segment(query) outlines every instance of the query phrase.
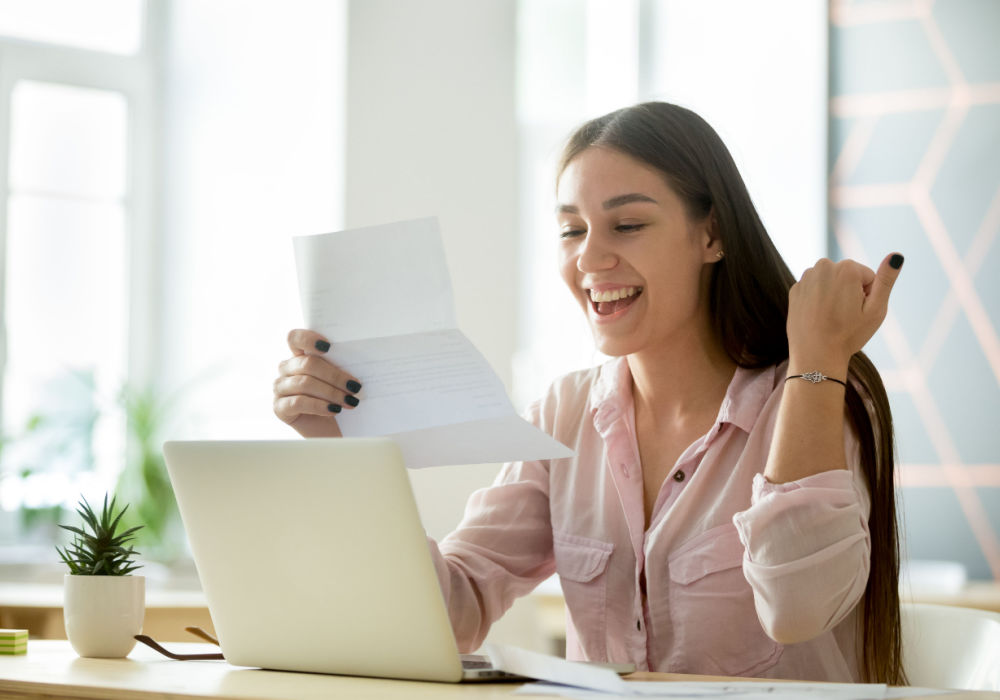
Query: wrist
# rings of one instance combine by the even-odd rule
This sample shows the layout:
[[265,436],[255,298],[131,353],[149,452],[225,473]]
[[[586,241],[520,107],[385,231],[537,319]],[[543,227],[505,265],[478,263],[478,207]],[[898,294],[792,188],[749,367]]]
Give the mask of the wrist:
[[823,375],[841,380],[846,380],[848,374],[849,358],[840,354],[827,352],[823,353],[798,353],[790,354],[786,376],[804,374],[820,371]]
[[846,388],[847,386],[846,380],[842,380],[825,374],[819,371],[811,371],[794,374],[788,374],[785,379],[786,382],[795,379],[799,379],[814,384],[818,384],[825,381],[829,381],[840,385]]

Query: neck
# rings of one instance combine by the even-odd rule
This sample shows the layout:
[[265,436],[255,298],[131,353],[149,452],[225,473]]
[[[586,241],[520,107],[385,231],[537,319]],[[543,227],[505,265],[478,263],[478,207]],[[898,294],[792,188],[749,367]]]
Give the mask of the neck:
[[716,414],[737,366],[725,352],[707,321],[695,332],[686,334],[667,343],[629,355],[627,359],[633,380],[633,394],[636,410],[663,420],[674,421],[699,416],[706,412]]

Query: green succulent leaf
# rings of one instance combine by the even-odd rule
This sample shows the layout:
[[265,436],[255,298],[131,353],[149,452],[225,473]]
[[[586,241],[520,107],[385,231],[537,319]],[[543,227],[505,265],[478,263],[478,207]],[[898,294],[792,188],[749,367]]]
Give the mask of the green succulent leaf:
[[85,498],[81,498],[77,511],[84,523],[83,528],[60,523],[59,527],[74,534],[72,542],[64,547],[56,547],[57,553],[73,575],[103,575],[120,576],[128,574],[142,566],[133,562],[133,557],[139,554],[129,543],[143,526],[137,526],[117,532],[128,506],[116,511],[116,500],[112,498],[110,504],[106,494],[99,516]]
[[65,525],[59,524],[58,527],[74,533],[78,535],[86,537],[87,536],[85,532],[79,528],[72,526]]

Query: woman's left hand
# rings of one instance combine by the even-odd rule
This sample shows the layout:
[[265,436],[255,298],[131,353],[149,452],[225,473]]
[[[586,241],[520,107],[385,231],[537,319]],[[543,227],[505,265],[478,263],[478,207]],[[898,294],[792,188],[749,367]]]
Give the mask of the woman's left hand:
[[822,370],[831,376],[844,377],[851,356],[862,349],[884,320],[891,290],[900,273],[904,257],[896,252],[884,257],[876,272],[852,259],[836,262],[823,258],[803,273],[802,278],[790,289],[787,325],[791,369],[798,371]]

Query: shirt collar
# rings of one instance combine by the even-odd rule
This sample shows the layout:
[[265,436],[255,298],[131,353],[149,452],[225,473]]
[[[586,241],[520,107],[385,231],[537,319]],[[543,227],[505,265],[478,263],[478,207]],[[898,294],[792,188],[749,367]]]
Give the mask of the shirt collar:
[[632,380],[627,361],[623,356],[609,360],[600,367],[599,375],[591,389],[589,399],[589,407],[595,427],[600,435],[605,436],[612,425],[631,408],[632,400]]
[[[730,423],[749,434],[753,428],[766,402],[774,390],[779,367],[772,366],[761,369],[737,368],[720,407],[716,425]],[[614,423],[632,407],[632,380],[627,361],[624,357],[617,357],[600,366],[599,376],[590,391],[588,407],[591,413],[595,427],[600,434],[605,435]]]
[[730,423],[749,434],[752,430],[768,399],[774,391],[777,367],[772,366],[760,369],[737,368],[721,404],[717,424]]

